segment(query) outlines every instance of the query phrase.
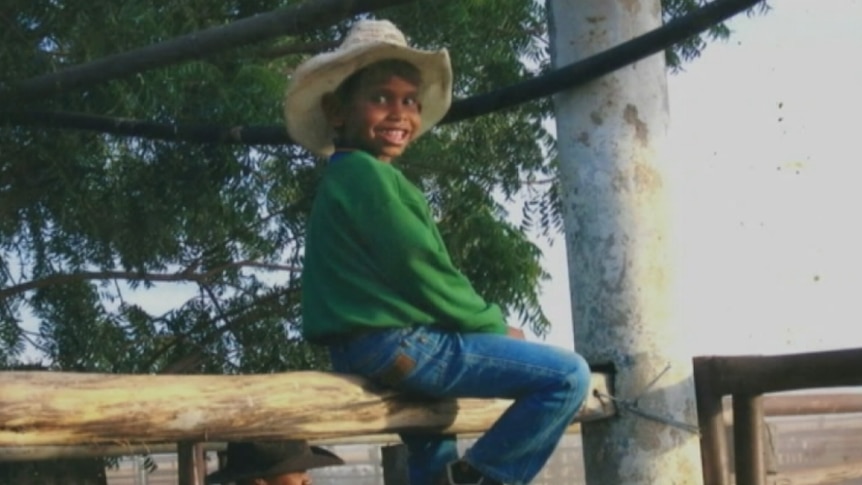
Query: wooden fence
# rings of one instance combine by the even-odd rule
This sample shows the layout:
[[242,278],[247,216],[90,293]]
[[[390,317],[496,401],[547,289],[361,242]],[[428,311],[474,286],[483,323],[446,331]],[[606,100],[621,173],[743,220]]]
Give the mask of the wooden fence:
[[[317,442],[347,437],[356,442],[409,429],[461,434],[480,433],[498,418],[511,401],[475,399],[422,401],[371,386],[367,381],[353,376],[311,371],[278,374],[234,376],[168,375],[116,375],[51,372],[0,372],[0,461],[22,461],[61,457],[123,455],[155,451],[167,444],[179,454],[180,484],[198,484],[202,477],[200,442],[287,437],[308,439]],[[772,356],[696,357],[694,364],[705,485],[745,485],[834,483],[861,475],[862,462],[785,473],[767,474],[768,443],[766,439],[765,416],[862,412],[862,394],[771,396],[765,394],[798,389],[862,385],[862,348],[836,351]],[[574,423],[608,418],[616,412],[612,402],[599,397],[613,395],[610,374],[593,373],[589,398]],[[733,449],[728,445],[725,430],[727,421],[733,421]],[[723,403],[730,396],[730,414]],[[729,465],[732,450],[734,466]]]
[[[831,476],[837,480],[849,477],[862,468],[861,463],[851,464],[839,470],[822,470],[809,478],[817,481],[809,481],[798,476],[773,477],[767,479],[766,460],[767,454],[765,435],[765,393],[804,389],[850,386],[862,386],[862,348],[832,351],[771,356],[698,357],[693,360],[698,406],[699,425],[701,433],[701,450],[705,485],[731,485],[731,471],[734,471],[736,485],[765,485],[769,482],[791,485],[806,483],[839,483],[827,480]],[[846,395],[842,400],[821,399],[816,405],[801,404],[781,406],[783,414],[807,414],[811,412],[862,412],[862,401]],[[734,467],[730,467],[728,448],[725,437],[725,413],[723,401],[727,395],[732,396]]]
[[[323,372],[307,371],[260,375],[129,375],[52,372],[0,372],[0,461],[4,454],[18,460],[46,456],[45,446],[56,455],[81,455],[87,447],[105,453],[131,454],[158,444],[175,443],[179,459],[179,480],[181,485],[202,483],[203,472],[201,442],[247,440],[288,437],[318,442],[325,439],[397,433],[406,430],[425,430],[455,434],[478,433],[487,429],[512,402],[500,399],[423,400],[375,387],[365,380],[354,376]],[[616,413],[612,401],[599,397],[613,395],[609,374],[593,373],[588,399],[575,418],[575,423],[606,418]]]

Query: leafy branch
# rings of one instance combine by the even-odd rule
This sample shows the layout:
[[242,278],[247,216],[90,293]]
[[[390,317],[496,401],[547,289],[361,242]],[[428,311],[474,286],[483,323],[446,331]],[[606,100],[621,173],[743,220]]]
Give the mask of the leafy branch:
[[224,26],[214,27],[123,53],[107,56],[85,64],[29,79],[11,83],[5,87],[0,84],[0,101],[7,102],[12,101],[23,102],[93,84],[115,79],[223,51],[281,35],[296,35],[333,24],[343,19],[357,14],[406,3],[415,0],[317,0],[245,18]]
[[[715,0],[684,16],[671,21],[661,27],[588,58],[510,86],[455,102],[441,123],[450,123],[465,120],[505,109],[587,83],[637,61],[662,51],[675,44],[707,30],[730,17],[764,0]],[[293,144],[282,126],[238,126],[229,127],[200,124],[164,124],[120,118],[114,118],[77,113],[42,111],[0,111],[0,122],[22,125],[34,125],[78,129],[120,135],[167,140],[182,140],[204,143]],[[29,82],[23,82],[15,91],[26,99],[30,92],[43,92],[38,78]],[[51,77],[59,86],[63,85],[59,78]],[[102,61],[96,61],[80,67],[86,67]],[[0,90],[0,100],[4,100],[4,93]],[[122,54],[127,57],[138,51]],[[136,72],[130,67],[127,73]]]
[[24,283],[19,284],[0,289],[0,298],[5,298],[36,289],[54,285],[87,280],[143,280],[153,282],[194,282],[200,284],[204,284],[220,273],[230,269],[239,268],[253,268],[280,271],[299,272],[300,268],[292,266],[246,260],[233,262],[213,268],[204,272],[195,272],[194,266],[178,272],[168,273],[127,272],[119,271],[98,271],[94,272],[86,271],[51,275]]
[[298,43],[272,47],[264,50],[258,53],[257,57],[264,59],[270,59],[277,58],[289,55],[302,54],[315,54],[333,49],[339,45],[339,42],[333,41],[322,41],[318,42]]
[[188,369],[190,365],[200,362],[204,357],[202,348],[215,342],[225,334],[234,331],[242,324],[266,317],[266,312],[263,308],[288,293],[296,292],[295,288],[282,291],[274,291],[256,299],[243,307],[228,311],[224,311],[218,306],[216,298],[210,293],[211,298],[216,305],[218,312],[218,319],[209,319],[202,321],[186,332],[177,336],[158,349],[154,353],[142,367],[142,369],[149,369],[169,351],[189,342],[191,336],[221,320],[225,324],[205,334],[198,344],[198,348],[194,349],[189,353],[167,364],[157,372],[162,373],[172,373],[181,372]]

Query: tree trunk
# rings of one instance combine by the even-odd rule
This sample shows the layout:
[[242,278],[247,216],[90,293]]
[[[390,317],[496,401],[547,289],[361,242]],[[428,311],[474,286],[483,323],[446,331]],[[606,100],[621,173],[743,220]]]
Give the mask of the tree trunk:
[[[702,481],[697,435],[687,427],[697,427],[691,356],[686,351],[679,325],[673,318],[671,301],[673,270],[670,247],[668,187],[672,169],[661,155],[669,120],[665,66],[661,53],[618,70],[583,87],[555,95],[560,174],[577,350],[592,363],[605,363],[614,366],[616,397],[637,405],[632,413],[620,406],[620,418],[582,426],[587,483],[599,485],[694,484]],[[582,59],[658,27],[662,21],[660,0],[548,0],[552,57],[555,68]]]
[[[186,441],[197,442],[286,437],[315,440],[326,438],[396,432],[413,428],[450,433],[480,432],[486,430],[511,403],[505,400],[472,399],[431,401],[412,398],[386,390],[375,389],[360,377],[308,371],[277,374],[232,376],[218,375],[130,375],[47,372],[1,372],[0,380],[0,446],[59,445],[111,443],[157,443]],[[612,403],[596,398],[591,391],[591,397],[577,416],[576,421],[599,419],[614,414]],[[594,373],[591,390],[609,394],[608,375]]]

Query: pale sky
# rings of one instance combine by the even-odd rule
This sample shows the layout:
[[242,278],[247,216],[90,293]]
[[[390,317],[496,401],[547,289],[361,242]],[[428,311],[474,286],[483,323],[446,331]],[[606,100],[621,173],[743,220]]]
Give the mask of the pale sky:
[[[679,234],[675,250],[678,262],[677,311],[692,333],[686,336],[693,355],[759,353],[770,354],[862,346],[862,311],[856,301],[862,280],[862,218],[855,213],[862,204],[862,193],[857,189],[862,171],[855,143],[862,113],[862,28],[862,0],[774,0],[767,15],[737,16],[729,24],[734,33],[728,41],[712,43],[701,56],[669,79],[672,154],[677,164],[676,211],[673,218]],[[546,342],[565,347],[573,346],[564,245],[561,241],[545,251],[554,282],[546,287],[542,302],[555,327]]]

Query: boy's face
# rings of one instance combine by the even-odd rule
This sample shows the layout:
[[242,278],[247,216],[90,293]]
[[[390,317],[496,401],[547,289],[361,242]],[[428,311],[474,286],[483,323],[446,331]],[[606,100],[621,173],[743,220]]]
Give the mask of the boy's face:
[[346,148],[356,148],[364,150],[386,163],[401,155],[416,135],[421,125],[421,106],[418,100],[418,87],[412,82],[393,74],[394,75],[362,75],[352,95],[332,111],[329,117],[330,122],[339,132],[341,136],[339,144]]

